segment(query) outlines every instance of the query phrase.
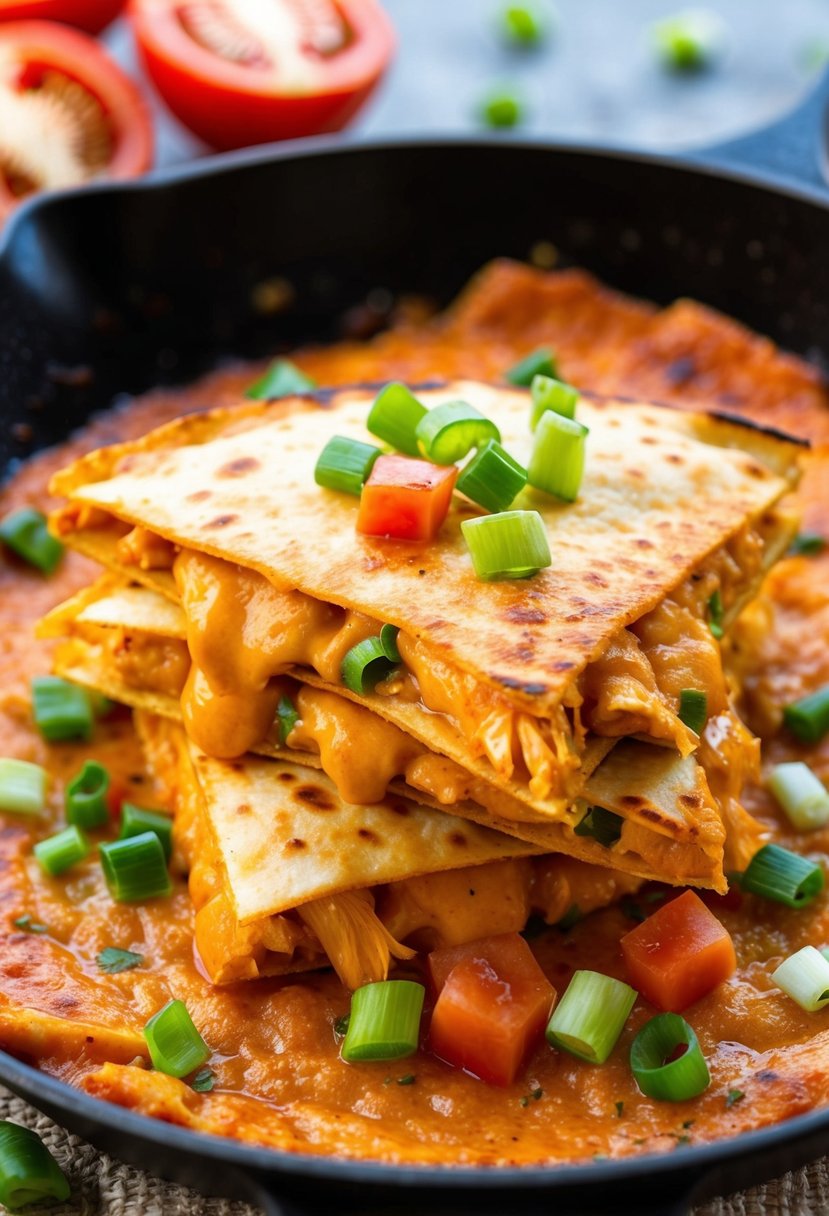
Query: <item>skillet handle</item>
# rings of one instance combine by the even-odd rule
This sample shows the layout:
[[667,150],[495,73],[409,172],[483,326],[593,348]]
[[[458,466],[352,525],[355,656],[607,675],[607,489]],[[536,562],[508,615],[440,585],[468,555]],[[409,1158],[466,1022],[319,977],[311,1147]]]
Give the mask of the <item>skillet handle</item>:
[[778,179],[783,184],[807,186],[829,194],[829,156],[826,151],[829,140],[829,67],[826,67],[815,85],[795,109],[769,125],[755,131],[693,153],[691,158],[701,164],[719,168],[756,171],[768,179]]

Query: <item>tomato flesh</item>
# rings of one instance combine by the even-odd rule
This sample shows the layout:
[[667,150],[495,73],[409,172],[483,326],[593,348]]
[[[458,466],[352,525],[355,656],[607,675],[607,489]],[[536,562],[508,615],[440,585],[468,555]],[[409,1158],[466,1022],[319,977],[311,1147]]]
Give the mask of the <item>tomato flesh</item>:
[[421,541],[434,539],[447,516],[458,471],[455,466],[438,466],[425,461],[399,456],[379,456],[361,493],[357,530],[366,535]]
[[732,940],[728,932],[695,892],[689,890],[662,907],[621,939],[622,950],[631,982],[645,999],[662,1011],[681,1012],[729,977],[736,968],[736,957]]
[[80,28],[92,34],[97,34],[112,22],[124,7],[127,0],[0,0],[0,21],[27,20],[31,19],[60,22]]
[[516,934],[505,934],[434,952],[428,958],[432,981],[439,994],[432,1014],[430,1044],[432,1051],[443,1060],[492,1084],[505,1086],[513,1081],[530,1053],[541,1040],[555,1000],[556,994],[523,938]]
[[131,0],[129,10],[144,65],[164,101],[182,123],[212,147],[222,150],[340,130],[350,121],[376,87],[392,55],[395,42],[390,22],[378,0],[264,0],[257,9],[245,0]]

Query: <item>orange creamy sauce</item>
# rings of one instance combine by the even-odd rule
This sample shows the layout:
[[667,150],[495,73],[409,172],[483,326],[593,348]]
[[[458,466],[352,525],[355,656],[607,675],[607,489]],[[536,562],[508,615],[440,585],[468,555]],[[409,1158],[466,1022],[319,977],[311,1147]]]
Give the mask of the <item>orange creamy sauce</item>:
[[[211,989],[192,962],[192,912],[181,873],[172,898],[137,907],[112,903],[94,858],[57,880],[44,879],[32,857],[30,824],[9,815],[0,833],[0,1046],[95,1094],[176,1123],[288,1149],[399,1161],[493,1164],[566,1161],[677,1148],[773,1123],[826,1102],[829,1089],[829,1013],[806,1014],[771,984],[769,976],[781,959],[806,944],[829,944],[829,896],[798,913],[749,897],[711,901],[734,938],[740,967],[732,979],[686,1012],[709,1060],[713,1084],[693,1102],[663,1105],[640,1097],[626,1062],[631,1038],[653,1011],[640,1000],[608,1064],[594,1068],[541,1045],[515,1085],[494,1089],[441,1063],[426,1052],[395,1064],[348,1066],[340,1060],[332,1023],[348,1009],[349,996],[330,972]],[[482,272],[451,311],[438,321],[405,323],[375,341],[301,353],[295,361],[323,384],[464,375],[497,380],[511,363],[541,343],[555,347],[568,380],[596,390],[720,408],[811,437],[816,445],[799,495],[805,526],[829,536],[829,395],[814,370],[698,305],[684,301],[662,311],[613,294],[578,272],[547,274],[502,262]],[[28,679],[49,669],[49,647],[31,636],[37,617],[96,577],[94,565],[70,553],[50,581],[6,558],[0,566],[0,753],[44,763],[53,775],[50,814],[35,834],[47,836],[60,824],[64,784],[89,756],[104,763],[128,798],[146,806],[155,802],[128,716],[119,712],[99,725],[91,745],[46,746],[31,725]],[[740,639],[749,723],[764,734],[765,763],[802,757],[829,780],[829,737],[818,748],[800,748],[778,731],[780,706],[829,682],[829,556],[787,560],[771,578],[767,603],[753,614]],[[0,493],[0,515],[26,502],[47,509],[46,481],[53,470],[101,443],[136,436],[185,411],[233,401],[258,369],[242,368],[215,375],[188,392],[157,392],[97,420],[61,449],[32,459]],[[143,1067],[142,1025],[170,996],[183,999],[213,1052],[216,1089],[206,1094]],[[567,932],[551,930],[531,943],[559,995],[576,967],[585,966],[625,978],[618,941],[634,922],[620,905],[590,916]],[[829,830],[794,837],[762,790],[751,790],[746,804],[785,844],[829,863]],[[109,944],[144,954],[143,967],[114,976],[100,974],[94,959]],[[25,913],[48,928],[46,933],[20,932],[11,922]],[[729,1105],[730,1089],[745,1095]]]

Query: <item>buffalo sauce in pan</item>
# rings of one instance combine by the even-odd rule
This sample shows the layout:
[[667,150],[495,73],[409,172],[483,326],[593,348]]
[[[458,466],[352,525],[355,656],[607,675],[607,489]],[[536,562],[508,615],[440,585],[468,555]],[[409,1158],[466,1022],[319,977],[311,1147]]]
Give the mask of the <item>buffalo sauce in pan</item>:
[[[628,1064],[629,1042],[653,1012],[640,1000],[607,1064],[595,1067],[541,1045],[513,1085],[496,1089],[440,1062],[426,1050],[398,1063],[345,1065],[333,1025],[348,1009],[349,997],[332,972],[212,988],[192,959],[192,908],[180,873],[172,897],[137,906],[113,903],[94,856],[57,880],[44,877],[32,855],[28,821],[6,815],[0,828],[0,1047],[91,1093],[172,1123],[290,1150],[398,1162],[489,1164],[560,1162],[670,1151],[778,1122],[825,1103],[829,1087],[829,1012],[808,1015],[771,983],[770,974],[781,960],[806,944],[829,945],[829,896],[798,912],[739,893],[707,899],[734,939],[739,965],[734,976],[686,1011],[709,1063],[712,1085],[693,1102],[659,1103],[640,1096]],[[463,376],[498,380],[515,361],[543,343],[556,349],[563,376],[583,388],[729,411],[812,439],[814,446],[798,496],[806,529],[829,536],[829,395],[814,370],[720,316],[687,301],[662,310],[614,294],[580,272],[544,273],[504,261],[485,268],[446,315],[402,322],[378,339],[298,353],[295,361],[321,384]],[[35,761],[52,773],[49,816],[35,831],[46,837],[60,821],[64,785],[90,757],[108,767],[116,795],[150,807],[156,801],[127,712],[117,710],[99,723],[90,744],[46,745],[31,723],[29,680],[50,670],[49,645],[32,637],[36,619],[96,577],[97,567],[70,552],[49,580],[7,558],[0,565],[0,754]],[[794,743],[780,728],[782,706],[829,682],[829,556],[787,558],[770,577],[763,601],[746,616],[731,657],[743,687],[743,712],[762,739],[766,764],[804,758],[825,781],[829,776],[829,739],[812,749]],[[0,493],[0,516],[24,504],[51,507],[45,487],[51,472],[100,443],[135,437],[186,411],[233,402],[262,369],[238,367],[181,392],[157,391],[95,421],[69,443],[28,461]],[[593,914],[565,931],[552,929],[533,939],[531,946],[559,995],[579,966],[625,978],[618,939],[650,910],[640,895]],[[210,1047],[213,1089],[203,1092],[149,1068],[141,1028],[171,996],[183,1000]],[[746,804],[782,844],[829,864],[829,830],[795,835],[761,789],[746,791]],[[102,973],[95,959],[108,945],[139,952],[142,965],[116,974]]]

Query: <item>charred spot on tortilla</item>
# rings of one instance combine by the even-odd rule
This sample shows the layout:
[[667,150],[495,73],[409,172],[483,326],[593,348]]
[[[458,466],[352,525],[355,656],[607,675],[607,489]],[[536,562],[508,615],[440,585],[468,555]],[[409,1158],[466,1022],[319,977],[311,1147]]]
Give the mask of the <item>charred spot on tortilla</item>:
[[226,527],[238,519],[238,515],[234,513],[225,513],[217,516],[212,520],[202,525],[206,529],[218,529]]
[[450,843],[458,847],[465,847],[468,842],[466,837],[460,831],[457,831],[450,833],[449,838]]
[[193,492],[187,495],[187,501],[197,503],[205,501],[211,497],[212,491],[209,489],[202,489]]
[[299,787],[293,792],[293,797],[319,810],[326,811],[333,811],[335,807],[334,801],[325,789],[307,784]]
[[277,779],[286,784],[294,782],[298,779],[295,773],[288,771],[280,771]]
[[236,811],[237,815],[244,816],[248,816],[252,814],[252,809],[250,805],[246,803],[242,803],[237,806]]
[[244,476],[249,473],[257,470],[261,467],[261,463],[257,458],[248,456],[243,456],[232,459],[216,470],[216,475],[225,478],[236,478]]
[[380,839],[377,834],[370,829],[363,827],[357,828],[357,836],[362,840],[367,842],[376,844],[380,843]]
[[301,850],[306,847],[306,842],[300,838],[290,838],[286,843],[286,849]]
[[506,608],[503,614],[504,618],[515,623],[538,624],[542,624],[546,622],[548,616],[542,610],[521,604],[515,604]]

